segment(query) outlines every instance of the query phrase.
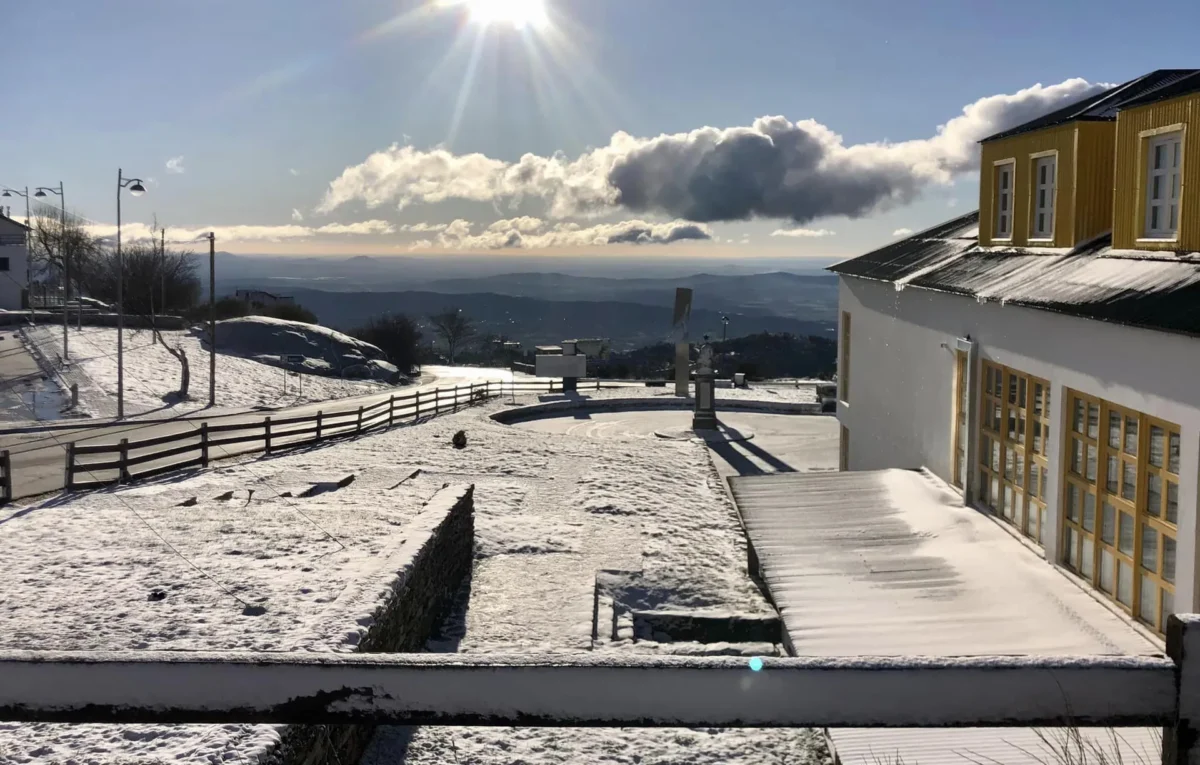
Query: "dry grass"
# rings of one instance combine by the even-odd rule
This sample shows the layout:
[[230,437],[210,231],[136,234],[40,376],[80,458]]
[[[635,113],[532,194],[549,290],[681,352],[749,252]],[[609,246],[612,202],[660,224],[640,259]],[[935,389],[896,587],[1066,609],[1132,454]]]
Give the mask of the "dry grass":
[[[1091,736],[1084,734],[1079,727],[1072,726],[1057,728],[1034,728],[1040,746],[1033,750],[1011,743],[1014,753],[1021,754],[1023,760],[1034,761],[1044,765],[1161,765],[1163,753],[1161,743],[1151,751],[1140,751],[1116,729],[1107,728],[1104,736]],[[982,756],[967,752],[960,752],[963,759],[973,765],[1011,765],[1007,762],[990,756]],[[916,763],[906,763],[897,751],[891,756],[872,755],[874,765],[919,765]]]

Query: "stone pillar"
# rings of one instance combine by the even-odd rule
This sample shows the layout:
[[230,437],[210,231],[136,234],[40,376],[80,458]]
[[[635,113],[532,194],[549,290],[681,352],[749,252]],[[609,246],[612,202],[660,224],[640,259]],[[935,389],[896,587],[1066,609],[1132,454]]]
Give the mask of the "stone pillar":
[[696,372],[696,383],[695,407],[692,428],[698,430],[713,430],[717,428],[717,420],[715,410],[715,374],[711,370]]

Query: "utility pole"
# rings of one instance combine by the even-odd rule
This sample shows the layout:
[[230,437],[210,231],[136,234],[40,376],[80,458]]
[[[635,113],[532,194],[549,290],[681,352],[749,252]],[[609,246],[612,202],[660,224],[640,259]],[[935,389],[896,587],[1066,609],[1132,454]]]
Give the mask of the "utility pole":
[[215,232],[210,231],[208,237],[210,248],[209,291],[210,289],[209,312],[210,373],[209,392],[209,407],[215,406],[216,375],[216,358],[215,323],[216,319],[215,302]]

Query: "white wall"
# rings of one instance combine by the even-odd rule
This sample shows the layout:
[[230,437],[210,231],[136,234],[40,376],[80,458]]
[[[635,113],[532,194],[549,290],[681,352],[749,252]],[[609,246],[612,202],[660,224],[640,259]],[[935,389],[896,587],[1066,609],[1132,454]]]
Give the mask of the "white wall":
[[7,245],[0,247],[0,258],[5,257],[9,259],[9,270],[5,272],[0,271],[0,310],[21,310],[21,295],[28,282],[28,254],[25,245]]
[[[948,482],[951,478],[954,354],[956,338],[969,336],[978,343],[978,356],[1048,380],[1052,389],[1050,423],[1047,537],[1044,541],[1048,559],[1057,559],[1064,429],[1064,386],[1173,422],[1181,427],[1181,472],[1176,605],[1178,611],[1197,611],[1197,485],[1200,469],[1200,340],[998,303],[981,304],[969,298],[910,287],[898,292],[895,285],[843,276],[839,288],[840,309],[851,313],[850,386],[846,402],[838,404],[838,419],[850,431],[849,468],[853,470],[927,467]],[[972,433],[977,434],[977,404],[971,407]],[[978,388],[978,365],[973,388]]]

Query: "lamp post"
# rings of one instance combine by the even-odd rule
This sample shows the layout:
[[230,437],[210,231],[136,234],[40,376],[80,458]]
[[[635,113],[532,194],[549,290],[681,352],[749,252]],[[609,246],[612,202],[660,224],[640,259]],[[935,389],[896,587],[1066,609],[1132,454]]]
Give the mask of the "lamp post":
[[210,356],[209,407],[215,406],[216,353],[215,347],[215,232],[211,231],[204,237],[208,239],[210,252],[209,285],[210,298],[209,303],[209,334]]
[[118,173],[117,200],[117,236],[116,240],[117,266],[117,308],[118,348],[117,352],[118,370],[118,390],[117,419],[123,418],[124,410],[123,391],[123,332],[124,318],[123,295],[123,282],[124,276],[121,243],[121,193],[123,189],[128,188],[131,195],[140,196],[146,192],[141,179],[134,178],[125,178],[120,167]]
[[33,196],[37,198],[45,198],[48,192],[58,195],[60,199],[60,246],[62,251],[63,267],[63,360],[69,360],[68,338],[69,318],[68,308],[70,281],[70,261],[66,238],[66,225],[65,196],[61,180],[58,188],[48,187],[37,187]]
[[7,188],[1,193],[0,197],[11,198],[14,193],[19,196],[24,197],[26,209],[25,223],[26,229],[26,293],[28,297],[31,314],[29,321],[33,322],[33,306],[31,286],[31,270],[29,264],[32,254],[32,238],[30,226],[31,215],[30,210],[30,195],[27,185],[24,192],[13,189]]
[[727,327],[730,321],[729,317],[726,315],[722,315],[721,319],[723,326],[722,338],[722,342],[726,342],[727,331]]

